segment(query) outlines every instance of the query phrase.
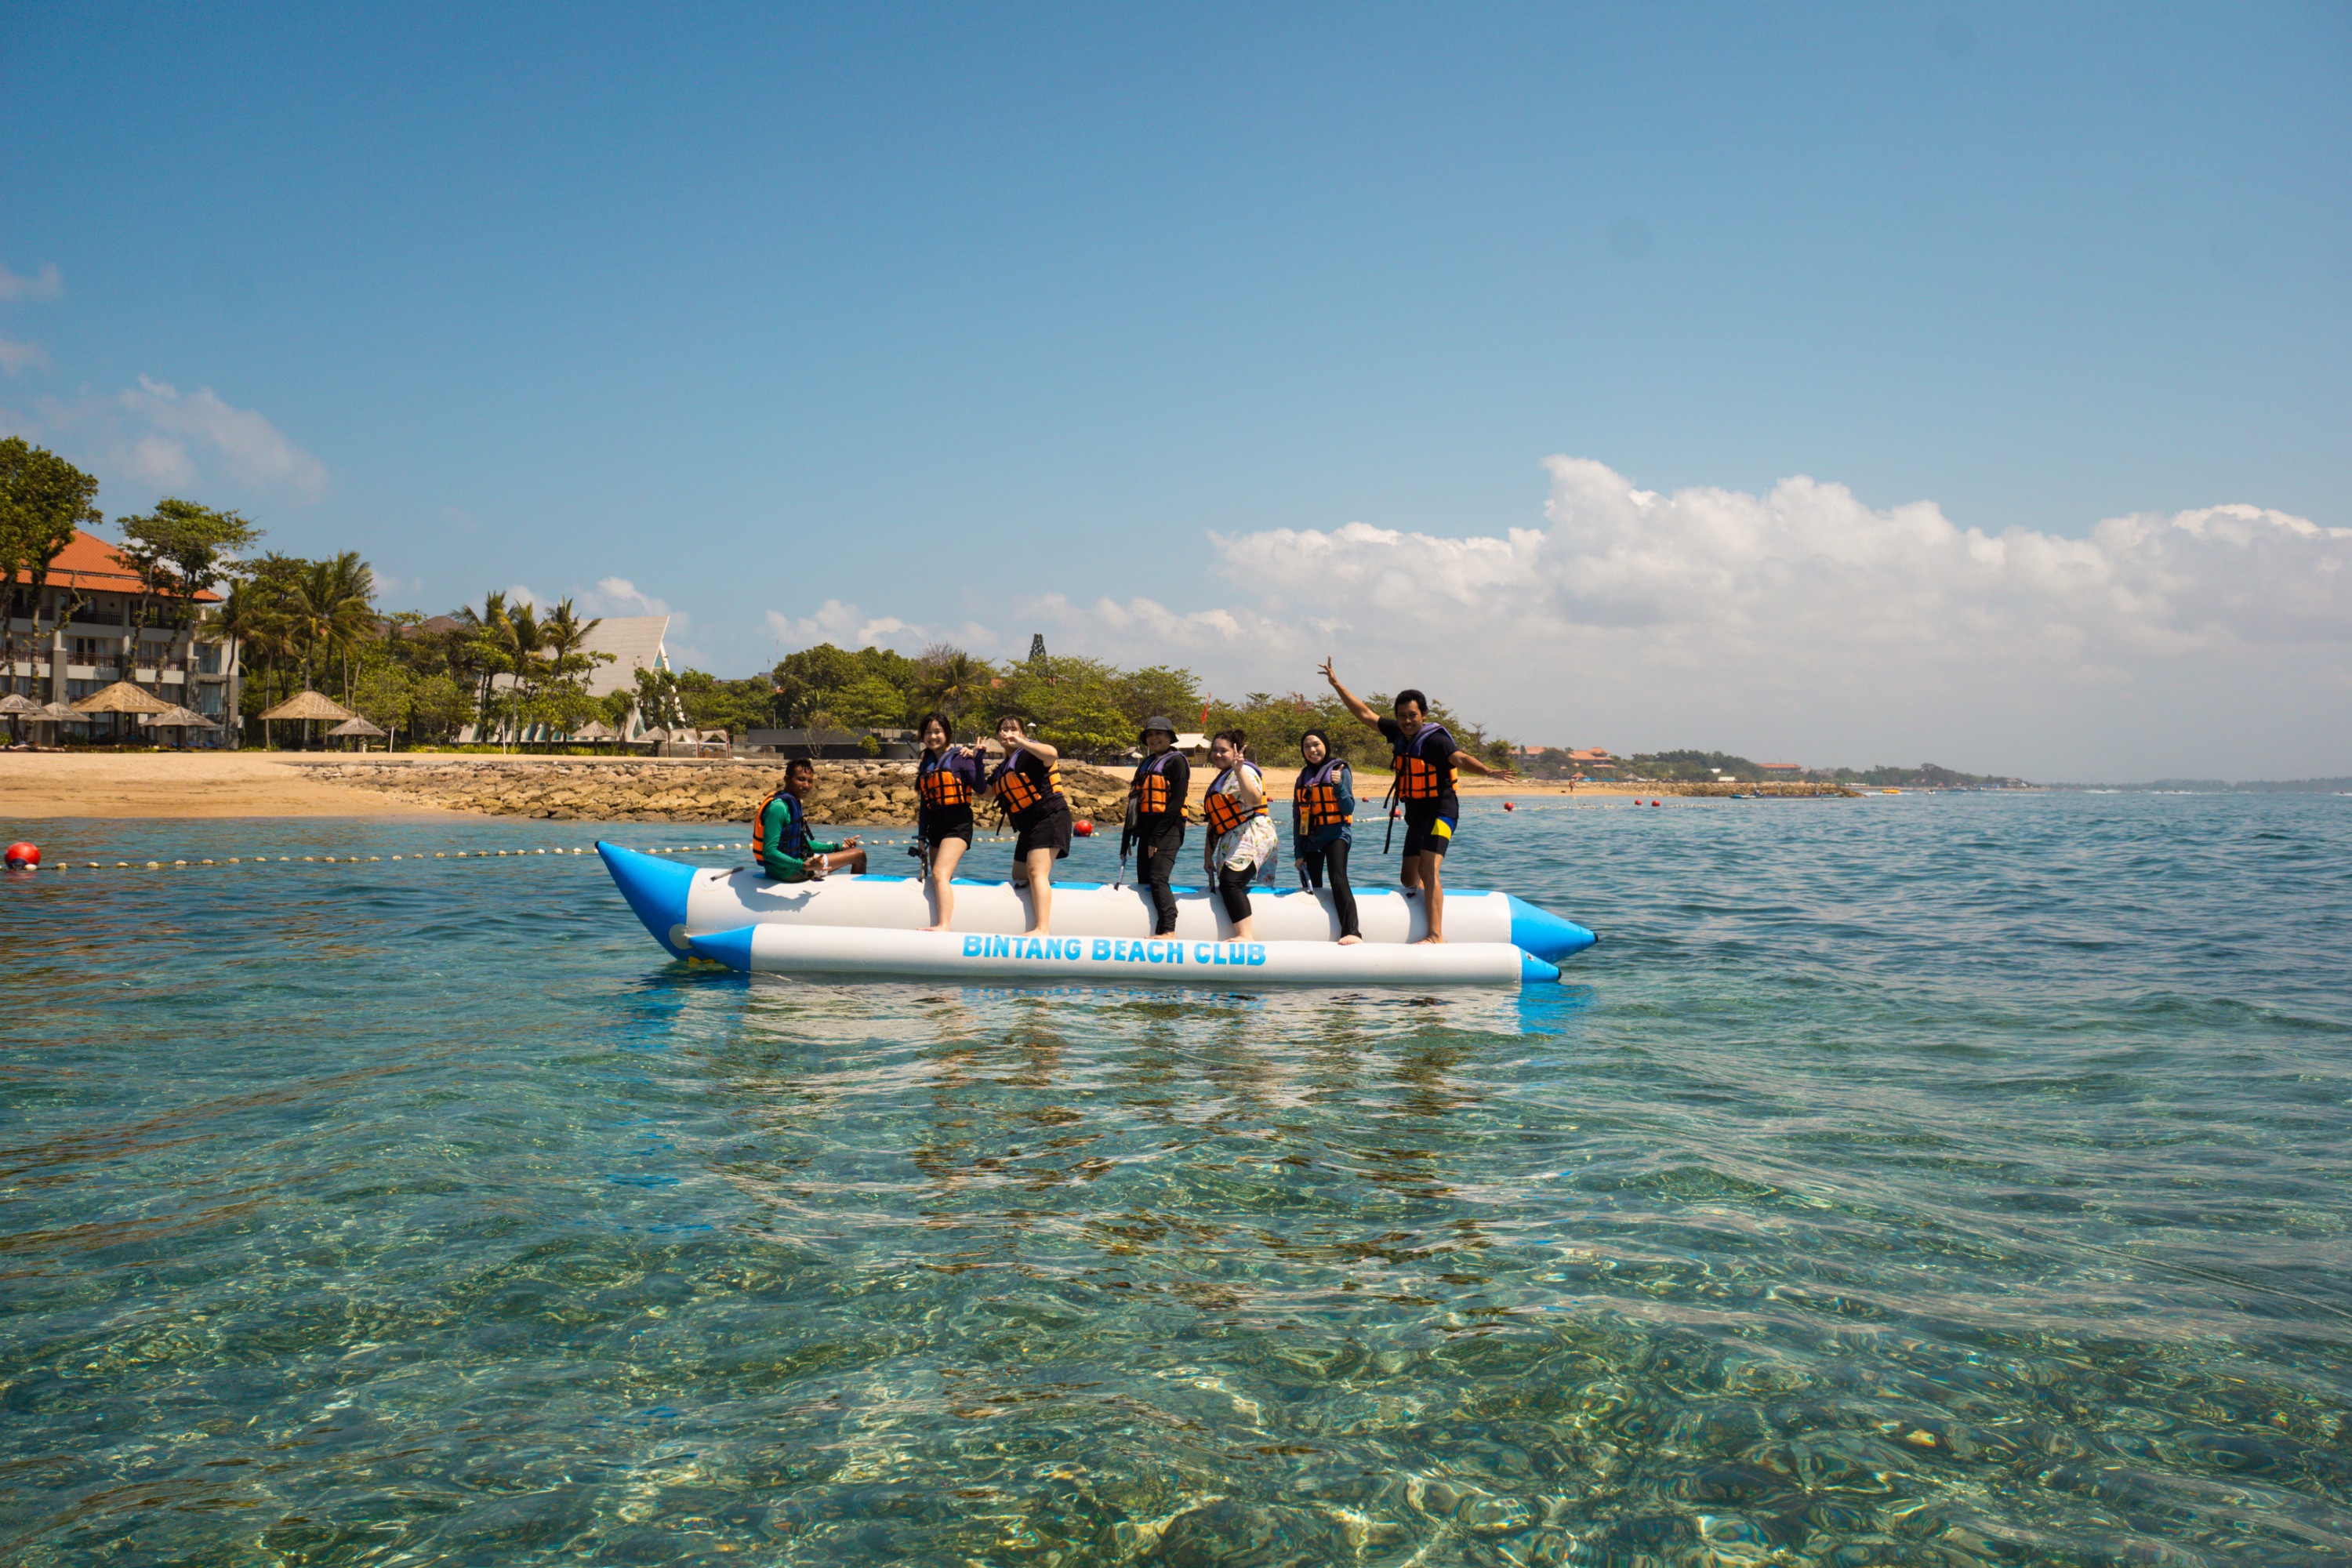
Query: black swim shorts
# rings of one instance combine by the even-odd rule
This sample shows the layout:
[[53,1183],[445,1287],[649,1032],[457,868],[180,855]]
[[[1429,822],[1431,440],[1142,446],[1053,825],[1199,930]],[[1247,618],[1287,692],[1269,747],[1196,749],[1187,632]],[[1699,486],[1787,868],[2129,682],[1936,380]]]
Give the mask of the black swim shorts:
[[1069,810],[1064,808],[1052,812],[1019,829],[1014,852],[1016,861],[1024,860],[1032,851],[1049,847],[1055,850],[1056,858],[1066,858],[1069,855],[1072,837],[1073,819]]
[[1458,805],[1447,801],[1408,803],[1403,810],[1407,831],[1402,854],[1408,858],[1423,853],[1432,853],[1443,857],[1448,850],[1458,817]]

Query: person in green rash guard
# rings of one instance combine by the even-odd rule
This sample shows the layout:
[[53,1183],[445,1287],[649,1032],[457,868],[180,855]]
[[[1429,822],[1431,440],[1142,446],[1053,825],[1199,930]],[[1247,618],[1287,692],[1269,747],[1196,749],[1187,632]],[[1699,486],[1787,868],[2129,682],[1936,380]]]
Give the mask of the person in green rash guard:
[[788,763],[784,784],[764,801],[755,815],[755,849],[765,874],[778,881],[795,882],[824,879],[836,870],[863,875],[866,868],[866,854],[855,836],[836,844],[812,838],[802,802],[814,784],[814,763],[800,758]]

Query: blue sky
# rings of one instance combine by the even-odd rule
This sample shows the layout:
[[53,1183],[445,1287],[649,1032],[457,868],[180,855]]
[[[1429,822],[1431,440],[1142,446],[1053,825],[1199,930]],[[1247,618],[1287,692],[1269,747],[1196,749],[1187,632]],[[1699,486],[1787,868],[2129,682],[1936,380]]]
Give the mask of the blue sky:
[[[747,673],[814,635],[1018,651],[1039,628],[1059,647],[1194,664],[1221,689],[1302,687],[1326,646],[1370,687],[1419,681],[1522,738],[2088,773],[2160,765],[2182,721],[2208,717],[2249,770],[2352,771],[2352,12],[2341,6],[993,8],[102,7],[47,4],[0,10],[0,420],[94,467],[110,515],[175,492],[244,509],[286,550],[362,549],[405,603],[437,611],[508,584],[679,616],[672,644],[720,673]],[[2012,533],[2037,561],[2126,515],[2172,520],[2225,504],[2260,511],[2259,537],[2216,543],[2200,523],[2101,545],[2098,560],[1959,586],[1944,555]],[[1553,574],[1534,601],[1422,572],[1441,542],[1504,541],[1538,535],[1505,582]],[[1680,521],[1613,535],[1550,458],[1593,462]],[[1809,681],[1741,683],[1780,637],[1831,653],[1779,656]],[[1799,517],[1779,486],[1799,475],[1852,496]],[[1906,624],[1855,633],[1856,610],[1916,590]],[[2262,603],[2323,585],[2283,639]],[[1612,597],[1630,552],[1674,558]],[[1923,501],[1951,532],[1926,542],[1899,509]],[[2038,689],[2056,648],[2074,698]]]

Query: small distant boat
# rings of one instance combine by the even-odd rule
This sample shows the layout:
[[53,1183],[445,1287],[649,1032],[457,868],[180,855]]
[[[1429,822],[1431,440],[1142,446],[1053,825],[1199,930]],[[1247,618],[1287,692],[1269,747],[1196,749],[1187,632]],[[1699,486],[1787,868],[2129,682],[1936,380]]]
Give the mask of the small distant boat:
[[1880,794],[1886,795],[1898,795],[1903,793],[1902,789],[1892,787],[1882,788]]

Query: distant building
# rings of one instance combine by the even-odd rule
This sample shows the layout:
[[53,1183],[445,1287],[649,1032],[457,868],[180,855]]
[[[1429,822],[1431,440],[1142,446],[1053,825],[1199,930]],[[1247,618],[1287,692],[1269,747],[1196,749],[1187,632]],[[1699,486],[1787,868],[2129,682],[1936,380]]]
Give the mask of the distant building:
[[[642,669],[669,670],[664,645],[668,616],[600,618],[583,641],[583,653],[613,655],[611,662],[599,662],[581,676],[587,694],[598,698],[623,692],[633,697],[631,710],[618,729],[623,740],[634,740],[655,728],[669,728],[675,715],[646,714],[634,703],[637,673]],[[549,735],[544,725],[530,725],[506,736],[483,736],[479,739],[537,742],[561,738]],[[463,630],[460,622],[440,616],[425,622],[421,631]],[[491,678],[494,689],[509,689],[519,683],[513,675],[502,674]],[[475,725],[462,729],[458,740],[469,742],[477,739]]]
[[1806,771],[1803,765],[1792,763],[1765,763],[1757,764],[1760,771],[1769,773],[1790,775],[1800,774]]
[[149,592],[139,572],[116,547],[92,534],[79,531],[52,563],[37,619],[17,616],[7,621],[5,654],[0,652],[0,689],[40,703],[71,703],[119,680],[130,680],[164,702],[190,709],[224,726],[217,731],[190,731],[192,744],[234,744],[241,679],[240,647],[236,638],[205,639],[205,623],[217,616],[222,596],[208,590],[197,593],[189,626],[137,626],[143,609],[148,619],[174,619],[184,602]]

